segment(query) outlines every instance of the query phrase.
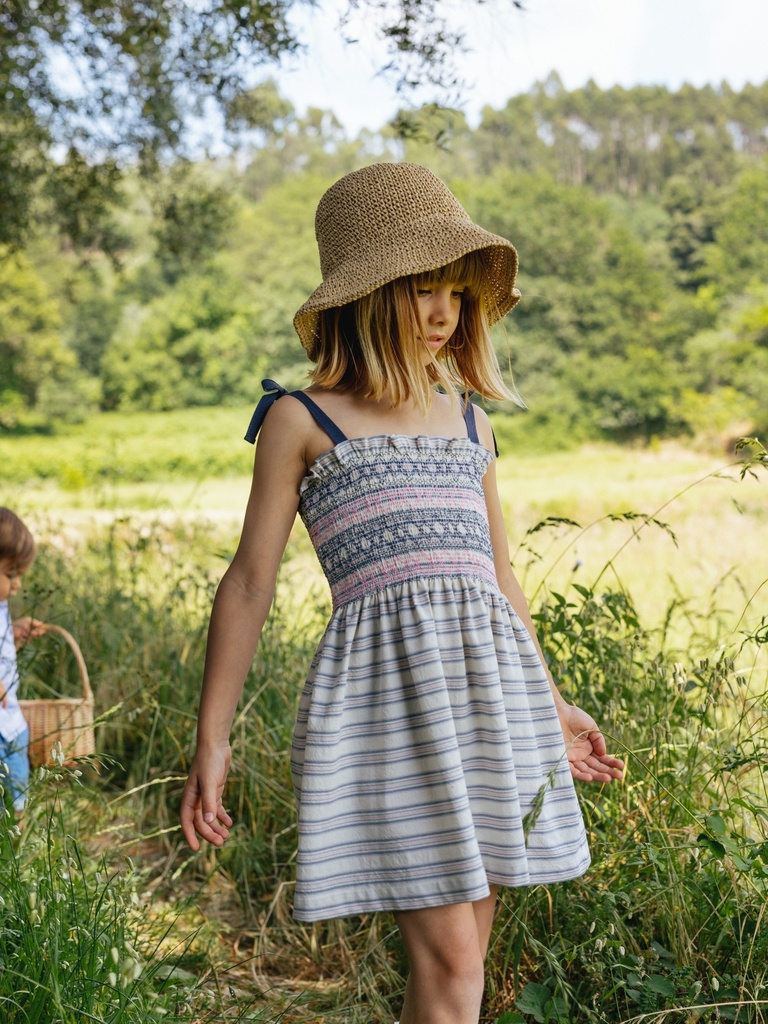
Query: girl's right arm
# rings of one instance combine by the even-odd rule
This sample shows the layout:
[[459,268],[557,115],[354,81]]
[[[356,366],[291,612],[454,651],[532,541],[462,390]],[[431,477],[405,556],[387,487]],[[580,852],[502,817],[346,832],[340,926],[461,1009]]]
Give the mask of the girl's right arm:
[[281,399],[268,413],[259,436],[252,482],[241,538],[235,555],[218,588],[211,615],[198,720],[197,747],[182,797],[181,823],[184,836],[194,851],[200,848],[198,836],[221,847],[232,821],[223,806],[222,797],[231,758],[229,738],[236,707],[255,652],[260,634],[271,606],[279,564],[297,512],[300,484],[305,472],[306,413],[296,400]]

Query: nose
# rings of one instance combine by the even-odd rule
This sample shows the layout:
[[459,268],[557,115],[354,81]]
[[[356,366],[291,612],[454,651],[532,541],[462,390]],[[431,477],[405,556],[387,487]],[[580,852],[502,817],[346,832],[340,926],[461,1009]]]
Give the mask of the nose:
[[451,288],[439,288],[434,293],[432,307],[430,311],[430,321],[436,324],[443,324],[450,318],[451,312]]

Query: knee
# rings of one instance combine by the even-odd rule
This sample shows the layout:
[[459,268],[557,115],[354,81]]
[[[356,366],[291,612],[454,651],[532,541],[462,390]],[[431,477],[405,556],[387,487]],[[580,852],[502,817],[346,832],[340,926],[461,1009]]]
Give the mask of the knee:
[[425,966],[429,972],[432,984],[442,992],[458,991],[481,999],[484,988],[484,961],[479,949],[472,945],[456,944],[447,944],[431,951]]

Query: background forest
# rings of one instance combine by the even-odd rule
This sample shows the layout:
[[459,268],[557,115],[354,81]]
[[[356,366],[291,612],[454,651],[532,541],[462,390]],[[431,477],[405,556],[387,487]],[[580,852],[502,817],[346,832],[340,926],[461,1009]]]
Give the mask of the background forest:
[[701,434],[715,444],[768,427],[768,83],[743,89],[638,87],[603,90],[592,84],[568,93],[555,74],[499,109],[487,108],[475,129],[457,112],[433,106],[405,114],[394,123],[349,139],[330,110],[295,111],[270,81],[237,97],[227,110],[228,156],[138,164],[90,170],[74,149],[28,193],[39,227],[14,236],[10,198],[3,203],[5,248],[0,264],[0,426],[5,434],[45,428],[98,411],[157,410],[251,402],[265,374],[299,386],[308,367],[291,325],[292,314],[320,279],[311,219],[318,196],[340,174],[380,158],[424,162],[445,178],[478,222],[513,240],[520,252],[522,302],[497,335],[498,349],[529,406],[524,430],[557,433],[559,445],[594,438],[628,440]]

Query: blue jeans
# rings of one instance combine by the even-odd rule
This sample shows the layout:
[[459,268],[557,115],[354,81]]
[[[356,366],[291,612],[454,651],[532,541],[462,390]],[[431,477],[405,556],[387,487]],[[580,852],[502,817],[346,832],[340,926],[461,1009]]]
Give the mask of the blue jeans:
[[29,782],[30,768],[28,755],[29,737],[29,730],[26,729],[12,741],[7,741],[0,735],[0,784],[4,785],[12,799],[14,810],[20,812],[24,810]]

